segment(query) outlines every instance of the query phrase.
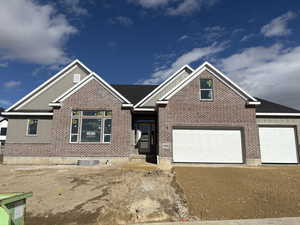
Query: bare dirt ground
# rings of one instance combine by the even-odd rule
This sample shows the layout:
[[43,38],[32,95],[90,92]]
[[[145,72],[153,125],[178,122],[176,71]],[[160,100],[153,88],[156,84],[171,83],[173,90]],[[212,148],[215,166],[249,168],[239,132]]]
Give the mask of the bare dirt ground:
[[129,164],[116,168],[103,168],[95,167],[85,168],[73,166],[40,167],[38,166],[0,166],[0,192],[22,192],[33,191],[33,197],[28,199],[27,206],[27,215],[26,224],[31,225],[106,225],[159,221],[177,221],[187,216],[187,210],[186,205],[181,196],[182,193],[176,183],[172,172],[159,170],[152,167],[138,166],[134,164]]
[[129,224],[159,221],[211,220],[230,219],[285,217],[300,216],[300,167],[296,166],[256,167],[175,167],[171,170],[161,170],[154,166],[134,163],[115,166],[91,167],[61,166],[0,166],[0,193],[7,192],[22,192],[33,191],[33,197],[28,199],[26,225],[110,225]]
[[300,166],[277,166],[253,167],[249,168],[243,167],[226,168],[215,167],[217,168],[207,167],[175,167],[176,176],[176,180],[182,188],[188,203],[190,215],[197,217],[202,220],[238,219],[255,218],[300,217]]

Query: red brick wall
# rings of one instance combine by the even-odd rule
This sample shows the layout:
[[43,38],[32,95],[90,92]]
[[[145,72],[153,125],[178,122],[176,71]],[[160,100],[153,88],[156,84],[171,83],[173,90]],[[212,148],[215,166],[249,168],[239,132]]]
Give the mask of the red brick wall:
[[255,159],[260,158],[259,150],[258,137],[256,122],[255,108],[246,108],[246,101],[210,73],[206,71],[199,75],[203,78],[210,78],[213,80],[214,90],[214,99],[212,102],[202,101],[199,98],[199,89],[200,87],[199,76],[196,78],[171,98],[166,106],[160,106],[158,110],[159,112],[159,155],[163,157],[172,157],[172,127],[177,126],[212,127],[234,127],[243,128],[244,132],[245,142],[246,159]]
[[[91,81],[64,101],[61,108],[54,110],[53,123],[53,129],[52,134],[54,138],[54,151],[56,156],[108,156],[106,157],[115,156],[127,156],[130,154],[131,126],[131,111],[126,109],[121,109],[122,103],[101,85],[96,80]],[[105,143],[88,144],[90,143],[69,143],[70,133],[71,114],[73,109],[86,110],[112,110],[112,130],[111,143],[109,144]]]
[[[41,157],[56,156],[91,156],[106,157],[129,156],[132,146],[130,142],[132,140],[131,135],[131,111],[126,109],[121,109],[122,103],[108,91],[96,81],[94,79],[64,101],[61,108],[54,110],[52,129],[52,144],[18,144],[8,143],[5,147],[4,156],[37,156]],[[73,109],[86,110],[112,110],[112,130],[111,143],[83,144],[79,143],[69,144],[70,132],[71,114]]]
[[51,144],[33,143],[29,144],[25,143],[7,143],[4,150],[3,155],[6,156],[28,156],[47,157],[54,156],[53,147],[53,145]]

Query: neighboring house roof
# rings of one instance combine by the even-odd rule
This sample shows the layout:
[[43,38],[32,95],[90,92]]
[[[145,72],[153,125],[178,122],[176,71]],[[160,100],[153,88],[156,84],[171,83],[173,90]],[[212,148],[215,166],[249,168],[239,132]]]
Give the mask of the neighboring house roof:
[[115,84],[111,84],[112,88],[113,87],[125,97],[133,104],[135,105],[136,104],[142,99],[155,89],[159,85],[125,85]]
[[294,109],[277,103],[271,102],[271,101],[259,98],[255,98],[261,102],[261,105],[257,106],[256,107],[256,112],[259,113],[300,113],[300,110]]

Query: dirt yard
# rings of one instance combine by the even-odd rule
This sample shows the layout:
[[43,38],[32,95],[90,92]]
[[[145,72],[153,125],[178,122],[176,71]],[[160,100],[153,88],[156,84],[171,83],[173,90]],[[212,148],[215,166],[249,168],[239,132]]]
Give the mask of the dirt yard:
[[300,216],[300,166],[282,166],[270,167],[261,167],[243,168],[239,167],[235,168],[187,167],[176,167],[176,180],[183,189],[188,203],[190,214],[203,220],[207,220],[256,218],[289,217]]
[[300,167],[294,166],[258,167],[176,167],[171,170],[160,170],[155,167],[133,163],[120,166],[88,167],[64,166],[45,167],[39,166],[0,166],[0,193],[7,192],[22,192],[33,191],[33,197],[28,199],[27,218],[27,225],[108,225],[131,224],[144,222],[165,221],[230,219],[300,216]]
[[120,168],[104,168],[94,167],[86,168],[71,166],[42,167],[34,166],[0,166],[0,172],[1,176],[0,185],[0,192],[22,192],[33,191],[33,197],[28,199],[27,217],[26,224],[33,225],[110,225],[143,222],[160,221],[176,221],[187,216],[187,210],[186,205],[182,200],[181,194],[171,171],[163,171],[155,169],[152,167],[140,167],[135,165],[125,165]]

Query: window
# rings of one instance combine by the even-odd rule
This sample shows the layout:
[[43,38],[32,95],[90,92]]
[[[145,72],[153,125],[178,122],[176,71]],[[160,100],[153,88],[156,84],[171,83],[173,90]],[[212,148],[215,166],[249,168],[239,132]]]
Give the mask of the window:
[[112,121],[112,111],[106,110],[87,110],[83,111],[72,111],[72,117],[70,131],[70,142],[73,143],[111,143]]
[[79,74],[74,74],[73,77],[73,83],[77,83],[80,82],[81,78],[81,75]]
[[82,119],[81,139],[81,142],[100,142],[101,128],[101,119]]
[[213,81],[210,79],[200,79],[200,99],[203,100],[213,100]]
[[110,119],[104,119],[104,133],[103,142],[106,143],[110,143],[111,139],[111,134],[112,120]]
[[2,136],[6,136],[7,132],[7,128],[1,128],[0,135]]
[[28,120],[27,131],[27,135],[30,136],[36,136],[37,134],[37,132],[38,120],[34,119],[30,119]]

